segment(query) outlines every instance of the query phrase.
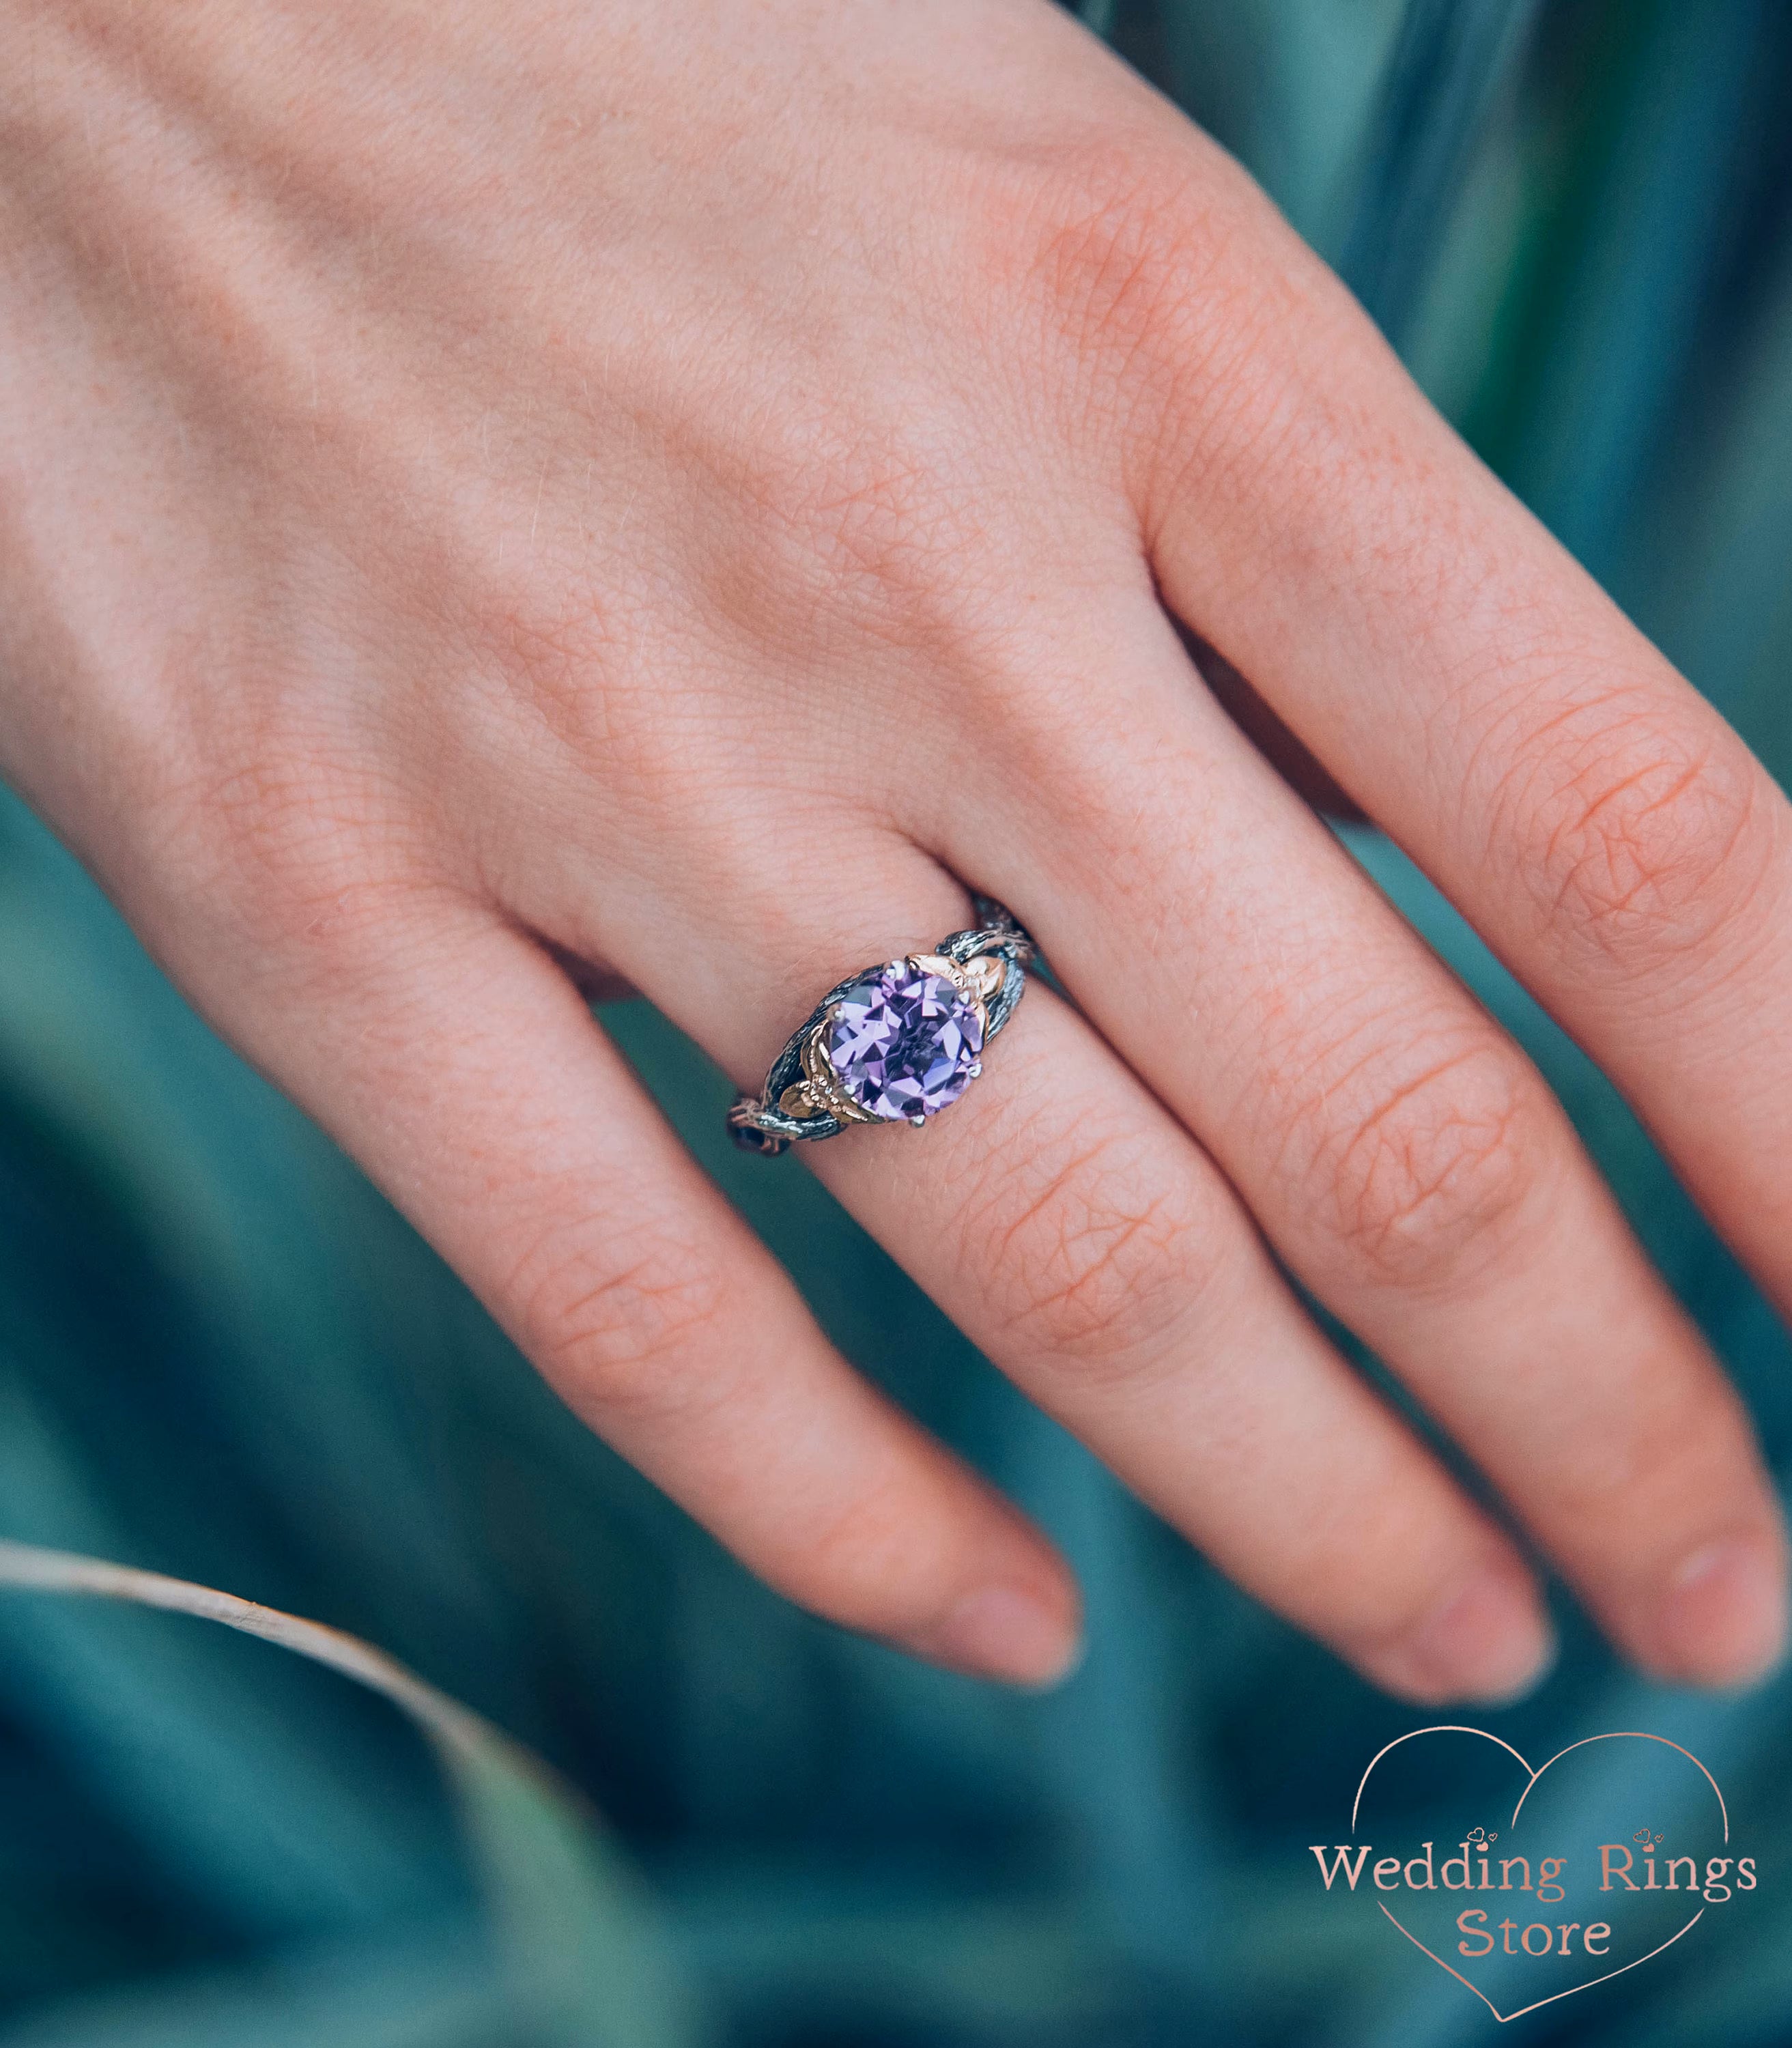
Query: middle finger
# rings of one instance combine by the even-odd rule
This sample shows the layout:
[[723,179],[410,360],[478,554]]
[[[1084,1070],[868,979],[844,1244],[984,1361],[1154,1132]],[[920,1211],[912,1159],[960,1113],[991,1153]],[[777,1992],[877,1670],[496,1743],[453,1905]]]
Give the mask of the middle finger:
[[1121,677],[1101,720],[1064,720],[1046,687],[1031,727],[1011,716],[987,755],[974,836],[954,812],[938,820],[942,857],[1010,892],[1073,994],[1116,1049],[1212,1153],[1293,1270],[1397,1371],[1479,1461],[1631,1654],[1663,1674],[1716,1683],[1749,1676],[1775,1653],[1752,1610],[1732,1612],[1700,1577],[1700,1563],[1739,1529],[1778,1529],[1778,1515],[1740,1404],[1689,1320],[1653,1270],[1539,1074],[1396,913],[1205,692],[1162,614],[1142,595],[1093,646],[1059,640],[1053,658],[1068,671]]

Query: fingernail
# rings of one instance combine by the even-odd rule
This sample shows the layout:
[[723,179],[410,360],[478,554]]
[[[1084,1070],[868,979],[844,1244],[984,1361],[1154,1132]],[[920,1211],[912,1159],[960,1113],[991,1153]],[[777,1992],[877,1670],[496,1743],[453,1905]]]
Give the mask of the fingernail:
[[1787,1596],[1778,1547],[1747,1539],[1732,1538],[1704,1545],[1686,1557],[1670,1575],[1655,1620],[1661,1666],[1666,1674],[1693,1683],[1719,1686],[1749,1684],[1764,1677],[1782,1661],[1786,1648]]
[[958,1670],[1038,1689],[1050,1687],[1066,1678],[1080,1659],[1081,1643],[1073,1617],[1061,1599],[1053,1600],[1029,1588],[1010,1583],[987,1585],[960,1597],[935,1625],[903,1639],[902,1646],[918,1655]]
[[1530,1691],[1548,1672],[1556,1654],[1553,1632],[1529,1579],[1514,1569],[1498,1565],[1484,1570],[1445,1598],[1405,1638],[1356,1660],[1371,1679],[1391,1690],[1429,1705],[1457,1701],[1488,1705],[1507,1704]]

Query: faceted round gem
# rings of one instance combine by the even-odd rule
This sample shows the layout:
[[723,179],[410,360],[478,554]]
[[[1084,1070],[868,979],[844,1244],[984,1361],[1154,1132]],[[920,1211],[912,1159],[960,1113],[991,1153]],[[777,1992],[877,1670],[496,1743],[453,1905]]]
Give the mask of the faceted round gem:
[[828,1058],[846,1092],[871,1115],[884,1120],[911,1120],[931,1115],[956,1100],[968,1084],[983,1046],[983,1023],[976,1006],[945,978],[921,971],[905,959],[874,971],[849,987],[840,999],[828,1041]]

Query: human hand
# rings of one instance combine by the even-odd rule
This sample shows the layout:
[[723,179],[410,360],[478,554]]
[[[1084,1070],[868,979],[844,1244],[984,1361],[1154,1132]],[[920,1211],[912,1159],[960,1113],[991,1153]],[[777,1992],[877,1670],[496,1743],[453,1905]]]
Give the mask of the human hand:
[[1232,162],[1042,0],[581,6],[202,0],[175,10],[64,0],[9,10],[0,74],[0,767],[60,828],[206,1014],[349,1148],[468,1280],[574,1409],[792,1598],[933,1658],[1026,1681],[1053,1676],[1072,1652],[1076,1594],[1044,1540],[833,1354],[784,1276],[678,1148],[565,971],[637,986],[749,1088],[823,988],[968,922],[968,888],[1001,898],[1036,932],[1076,1008],[1035,987],[966,1097],[929,1125],[804,1147],[807,1163],[995,1360],[1240,1583],[1391,1689],[1421,1699],[1506,1693],[1547,1654],[1534,1584],[1512,1542],[1332,1349],[1282,1277],[1277,1257],[1400,1374],[1631,1656],[1664,1674],[1724,1682],[1778,1654],[1785,1593],[1780,1518],[1732,1390],[1635,1243],[1538,1075],[1402,922],[1202,683],[1165,608],[1221,652],[1356,801],[1407,849],[1631,1097],[1720,1230],[1782,1304],[1792,1292],[1792,845],[1785,801],[1743,746],[1436,418],[1345,293]]

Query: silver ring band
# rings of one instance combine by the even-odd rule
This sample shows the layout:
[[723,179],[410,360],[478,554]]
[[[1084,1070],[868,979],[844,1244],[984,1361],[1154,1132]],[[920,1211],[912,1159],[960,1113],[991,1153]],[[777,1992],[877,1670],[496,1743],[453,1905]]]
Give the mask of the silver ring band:
[[956,1099],[980,1071],[983,1049],[1009,1020],[1021,997],[1037,949],[1026,932],[1003,906],[981,894],[973,898],[978,926],[948,935],[935,949],[863,969],[830,990],[778,1054],[760,1095],[739,1096],[727,1114],[732,1136],[745,1149],[774,1154],[795,1142],[832,1138],[854,1124],[907,1122],[918,1127]]

